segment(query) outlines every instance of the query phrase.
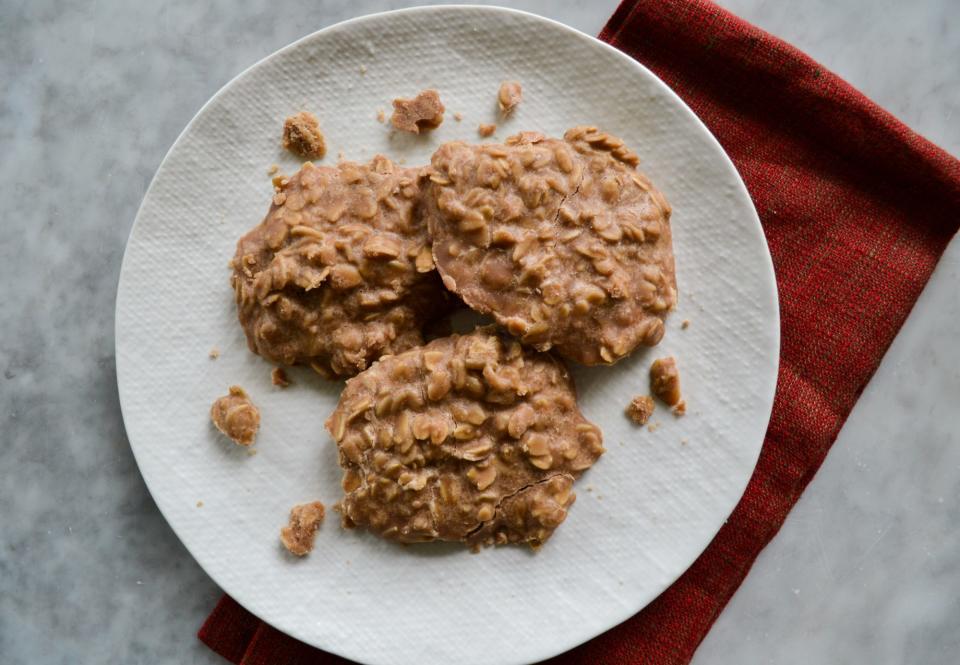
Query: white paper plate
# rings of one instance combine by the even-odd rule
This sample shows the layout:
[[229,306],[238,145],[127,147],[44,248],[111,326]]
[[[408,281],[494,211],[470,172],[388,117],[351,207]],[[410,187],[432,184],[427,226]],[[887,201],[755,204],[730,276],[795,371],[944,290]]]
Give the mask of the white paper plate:
[[[143,476],[162,512],[199,564],[243,606],[278,629],[325,650],[368,664],[524,663],[561,653],[630,617],[671,584],[705,548],[738,501],[754,468],[772,406],[779,345],[778,309],[771,261],[754,208],[736,171],[714,138],[672,91],[634,60],[584,34],[531,14],[493,8],[429,7],[368,16],[322,30],[270,56],[228,83],[194,118],[164,160],[143,202],[126,248],[117,301],[116,347],[119,390],[127,432]],[[496,122],[495,93],[504,78],[523,82],[524,101],[494,139],[525,129],[560,135],[571,126],[589,122],[621,137],[642,156],[642,168],[671,200],[680,297],[663,342],[610,368],[574,369],[584,413],[604,430],[607,453],[577,484],[578,499],[562,527],[538,554],[514,546],[475,553],[447,544],[401,547],[338,526],[335,513],[322,527],[313,554],[296,561],[281,549],[277,536],[292,504],[320,498],[330,507],[340,496],[335,447],[322,426],[338,397],[340,384],[325,382],[308,371],[291,372],[295,385],[283,391],[270,385],[270,365],[248,351],[235,315],[227,265],[239,236],[264,216],[272,191],[266,168],[275,161],[289,174],[298,164],[278,146],[283,118],[303,108],[317,113],[328,140],[330,164],[341,150],[348,159],[366,160],[379,151],[410,164],[425,163],[441,141],[475,139],[478,122]],[[648,366],[655,356],[676,355],[690,412],[679,420],[660,407],[656,432],[634,427],[622,413],[631,395],[648,392]],[[219,438],[208,421],[209,404],[231,384],[242,384],[262,410],[262,428],[255,457]],[[442,128],[420,137],[393,134],[375,116],[396,96],[409,96],[426,87],[438,88],[449,112]],[[207,357],[214,345],[222,352],[216,361]]]

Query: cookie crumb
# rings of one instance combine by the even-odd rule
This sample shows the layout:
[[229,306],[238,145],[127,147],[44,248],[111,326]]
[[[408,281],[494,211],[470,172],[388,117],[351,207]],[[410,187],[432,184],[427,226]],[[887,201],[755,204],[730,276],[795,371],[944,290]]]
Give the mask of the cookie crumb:
[[274,162],[267,170],[267,174],[268,176],[272,176],[278,172],[279,170],[279,165],[275,163]]
[[282,145],[285,149],[306,159],[321,158],[326,154],[326,144],[317,119],[312,113],[303,111],[287,118],[284,123]]
[[382,109],[378,109],[376,116],[377,121],[380,123],[384,123],[386,119],[384,110]]
[[689,439],[683,438],[680,441],[681,445],[687,445]]
[[626,409],[626,415],[635,423],[642,426],[648,422],[655,409],[655,404],[652,398],[648,395],[638,395],[633,397]]
[[271,373],[272,384],[284,388],[290,385],[291,383],[283,367],[275,367]]
[[453,115],[455,121],[460,122],[463,118],[463,114],[460,112],[455,112]]
[[690,325],[690,320],[686,319],[682,321],[681,325],[681,329],[687,329]]
[[316,532],[325,516],[325,508],[322,502],[316,501],[311,503],[297,505],[292,508],[290,512],[288,525],[282,528],[280,532],[280,541],[288,551],[297,556],[305,556],[313,549]]
[[398,98],[393,100],[394,111],[391,117],[391,123],[396,129],[420,135],[421,130],[427,130],[437,128],[442,124],[445,108],[436,90],[429,89],[420,92],[414,99],[406,99]]
[[365,75],[367,72],[367,68],[365,65],[361,64],[359,68],[360,73],[361,75]]
[[251,448],[247,450],[248,457],[249,456],[254,456],[258,454],[258,450],[254,448]]
[[522,88],[520,83],[516,81],[505,81],[501,83],[498,93],[497,98],[499,109],[504,115],[508,115],[522,101]]
[[497,127],[495,124],[491,124],[481,123],[478,127],[478,134],[482,137],[489,137],[496,131]]
[[260,415],[259,411],[242,388],[235,385],[229,388],[229,394],[218,398],[211,407],[211,420],[218,430],[239,445],[248,446],[254,443],[260,422]]
[[674,416],[678,417],[682,416],[686,414],[686,405],[685,400],[681,400],[673,407],[672,412]]
[[660,422],[658,421],[659,422],[655,422],[648,425],[648,431],[651,432],[655,432],[660,426]]
[[203,507],[204,503],[202,500],[198,500],[196,503],[196,507],[199,508]]
[[656,359],[650,367],[650,378],[651,392],[657,397],[670,406],[678,406],[682,400],[679,374],[674,356]]
[[210,359],[215,359],[219,358],[220,354],[220,349],[219,351],[218,347],[214,347],[209,351],[209,355],[208,353]]

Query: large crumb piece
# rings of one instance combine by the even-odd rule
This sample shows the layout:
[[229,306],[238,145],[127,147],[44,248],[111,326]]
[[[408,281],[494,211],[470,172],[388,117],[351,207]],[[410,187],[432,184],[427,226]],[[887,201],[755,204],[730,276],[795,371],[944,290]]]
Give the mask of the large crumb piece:
[[499,108],[504,115],[509,114],[519,104],[522,99],[522,88],[520,83],[516,81],[503,81],[500,86],[497,98]]
[[497,127],[495,124],[491,124],[481,123],[478,127],[478,134],[482,137],[489,137],[496,131]]
[[311,503],[296,505],[290,510],[289,524],[280,530],[280,540],[288,551],[297,556],[304,556],[313,550],[315,535],[325,515],[325,508],[322,502],[317,501]]
[[675,360],[672,356],[655,360],[650,369],[650,380],[651,390],[654,395],[669,405],[685,410],[685,403],[681,408],[682,400],[679,374]]
[[275,367],[271,373],[272,384],[281,387],[288,387],[291,383],[283,367]]
[[604,451],[600,429],[585,419],[578,408],[573,380],[565,366],[554,356],[533,351],[489,326],[465,335],[452,335],[383,359],[346,383],[339,405],[326,423],[338,446],[344,496],[338,506],[345,527],[363,526],[383,538],[406,543],[435,540],[460,541],[472,547],[516,543],[540,547],[563,521],[575,498],[572,488],[575,479],[595,463]]
[[412,99],[404,99],[398,98],[393,100],[394,111],[391,117],[391,123],[397,130],[418,134],[423,130],[433,129],[441,125],[445,109],[436,90],[424,90]]
[[239,445],[248,446],[254,443],[260,422],[260,412],[240,386],[231,386],[228,394],[217,399],[211,407],[211,420],[218,430]]
[[655,404],[652,398],[648,395],[636,395],[627,406],[626,413],[631,420],[638,425],[645,425],[655,410]]
[[324,136],[320,130],[317,118],[309,112],[301,112],[285,119],[283,131],[282,144],[285,149],[306,159],[318,159],[323,157],[327,151]]

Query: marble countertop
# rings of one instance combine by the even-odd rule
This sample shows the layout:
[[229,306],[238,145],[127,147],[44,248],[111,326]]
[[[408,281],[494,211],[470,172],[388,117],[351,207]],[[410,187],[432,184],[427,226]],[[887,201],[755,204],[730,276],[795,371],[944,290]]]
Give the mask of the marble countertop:
[[[0,5],[0,138],[0,198],[7,206],[4,237],[0,240],[0,282],[6,285],[0,320],[0,418],[3,442],[0,448],[0,653],[6,664],[89,663],[223,663],[193,636],[221,593],[188,554],[155,508],[131,456],[118,406],[113,355],[113,306],[123,246],[148,182],[176,136],[209,96],[246,66],[309,32],[353,16],[412,4],[379,0],[320,0],[150,3],[1,0]],[[822,469],[698,651],[694,663],[953,663],[960,652],[960,508],[960,349],[960,242],[955,238],[920,301],[856,407]],[[723,5],[801,48],[948,151],[960,155],[960,8],[954,0],[874,0],[781,2],[726,0]],[[596,35],[616,4],[615,0],[497,2],[536,12]]]

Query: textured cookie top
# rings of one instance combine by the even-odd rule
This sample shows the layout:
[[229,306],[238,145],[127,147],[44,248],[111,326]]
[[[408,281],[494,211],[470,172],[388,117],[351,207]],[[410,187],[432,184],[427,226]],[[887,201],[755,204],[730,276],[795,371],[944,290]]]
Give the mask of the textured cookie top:
[[549,139],[531,131],[508,138],[505,145],[471,145],[461,142],[444,143],[434,154],[424,195],[424,210],[433,240],[433,255],[445,284],[475,310],[493,315],[508,331],[541,350],[554,348],[562,355],[585,364],[613,363],[641,344],[654,345],[663,337],[665,313],[676,305],[676,290],[668,202],[636,168],[637,157],[618,139],[588,126],[569,130],[563,140]]
[[377,156],[367,165],[345,162],[333,167],[319,167],[307,162],[295,176],[278,179],[271,209],[263,222],[240,239],[232,265],[238,313],[252,351],[281,364],[310,364],[324,375],[350,376],[362,370],[382,354],[399,352],[422,343],[421,331],[447,299],[435,271],[424,225],[418,212],[420,191],[418,169],[398,167],[385,157]]
[[395,356],[385,357],[348,383],[327,425],[338,446],[345,495],[339,506],[345,526],[362,525],[384,538],[405,542],[436,540],[463,541],[473,545],[514,542],[542,545],[564,518],[574,499],[571,489],[574,478],[592,465],[603,451],[600,429],[585,420],[576,405],[574,385],[565,367],[552,356],[522,348],[514,339],[500,337],[492,328],[481,328],[470,334],[442,338]]

